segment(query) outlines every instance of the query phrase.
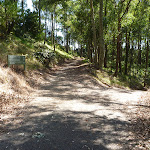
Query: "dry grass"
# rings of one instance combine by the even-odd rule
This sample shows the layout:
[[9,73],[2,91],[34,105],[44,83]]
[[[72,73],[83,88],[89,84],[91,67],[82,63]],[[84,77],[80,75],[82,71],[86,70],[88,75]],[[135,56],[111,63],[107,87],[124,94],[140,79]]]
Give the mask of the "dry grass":
[[1,115],[4,114],[8,114],[9,111],[9,113],[14,111],[12,110],[15,109],[19,106],[19,105],[27,100],[27,97],[24,97],[20,95],[15,93],[14,94],[10,94],[6,93],[8,94],[4,93],[1,93],[0,96],[0,111]]
[[14,111],[12,110],[21,104],[22,104],[30,99],[29,96],[38,86],[42,82],[45,80],[46,80],[47,76],[51,76],[50,75],[51,72],[52,74],[53,70],[35,70],[31,71],[31,70],[24,72],[23,70],[16,68],[17,69],[2,67],[6,65],[1,65],[0,68],[0,121],[3,114],[9,114],[11,110],[12,113]]
[[25,102],[29,99],[29,96],[28,96],[30,92],[31,91],[33,90],[26,80],[23,72],[18,72],[9,68],[5,68],[1,66],[0,67],[0,121],[3,121],[3,118],[8,118],[8,115],[12,115],[15,111],[16,108],[20,106],[19,105],[24,103]]
[[0,93],[4,92],[5,93],[11,93],[16,92],[20,94],[26,94],[30,91],[28,90],[31,90],[29,85],[26,81],[23,75],[24,74],[19,73],[15,73],[17,72],[11,70],[10,68],[6,68],[0,67]]
[[137,147],[141,149],[146,150],[150,149],[150,89],[144,97],[142,97],[137,106],[136,112],[134,113],[132,121],[132,125],[131,129],[134,134],[135,138],[138,139],[139,143],[138,142]]

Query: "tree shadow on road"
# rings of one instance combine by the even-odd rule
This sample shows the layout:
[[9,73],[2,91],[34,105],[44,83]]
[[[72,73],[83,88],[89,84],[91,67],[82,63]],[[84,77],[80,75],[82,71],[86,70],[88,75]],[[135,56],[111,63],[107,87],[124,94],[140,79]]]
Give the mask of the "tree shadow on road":
[[[132,149],[136,144],[136,140],[132,141],[129,136],[128,126],[130,126],[130,123],[119,116],[120,115],[114,117],[114,110],[120,113],[125,114],[124,104],[120,103],[116,101],[116,103],[108,93],[110,88],[100,84],[96,80],[89,76],[88,66],[84,65],[80,62],[74,63],[68,62],[64,67],[48,78],[46,78],[46,82],[42,84],[38,92],[38,96],[35,103],[28,105],[22,109],[18,110],[16,117],[12,118],[10,123],[6,125],[3,125],[3,129],[7,129],[0,135],[0,150],[6,150],[4,149],[15,150],[76,150],[92,150],[127,149]],[[121,89],[118,93],[124,92]],[[70,68],[67,66],[71,65]]]
[[[91,149],[96,150],[119,149],[123,149],[128,148],[129,144],[127,132],[128,132],[126,127],[130,123],[116,119],[109,119],[105,116],[101,117],[93,114],[93,112],[73,112],[69,111],[63,112],[55,112],[51,111],[51,108],[48,109],[36,107],[29,107],[24,109],[24,111],[22,111],[22,116],[13,119],[20,120],[20,123],[11,123],[6,126],[7,130],[7,133],[1,135],[0,144],[1,145],[0,150],[10,149],[13,150],[19,149],[20,150],[38,150],[36,149],[45,150],[81,150],[87,150]],[[40,136],[35,136],[38,134]],[[27,115],[25,116],[23,114]]]

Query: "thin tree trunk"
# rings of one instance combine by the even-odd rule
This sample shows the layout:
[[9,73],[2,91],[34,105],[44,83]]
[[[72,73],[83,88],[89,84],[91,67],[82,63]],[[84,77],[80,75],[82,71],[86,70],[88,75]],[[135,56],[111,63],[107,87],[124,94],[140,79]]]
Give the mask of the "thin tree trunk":
[[132,41],[132,47],[130,51],[130,74],[132,73],[132,69],[131,71],[133,64],[133,53],[134,47],[133,38]]
[[93,35],[94,48],[95,56],[94,61],[96,69],[98,67],[97,54],[97,46],[96,33],[96,29],[94,15],[94,11],[93,4],[93,0],[90,0],[91,16],[92,23]]
[[104,63],[104,67],[107,68],[107,57],[108,51],[107,44],[105,44],[105,52]]
[[[105,52],[104,63],[104,67],[107,68],[107,56],[108,52],[107,43],[105,43]],[[105,19],[107,16],[107,4],[108,0],[106,0],[105,11]],[[107,32],[107,24],[105,24],[105,35]]]
[[87,45],[86,43],[87,51],[87,56],[90,61],[90,50],[89,41],[87,39]]
[[7,15],[7,9],[5,4],[5,11],[6,23],[5,21],[6,31],[5,32],[7,33],[8,28]]
[[111,63],[112,61],[111,68],[111,72],[113,70],[115,62],[114,61],[115,51],[116,43],[115,36],[113,36],[113,45],[112,58]]
[[122,60],[122,34],[120,32],[120,43],[119,46],[120,46],[119,50],[120,48],[119,53],[119,73],[122,73],[122,62],[121,64]]
[[119,64],[120,50],[120,35],[121,23],[120,14],[118,14],[118,30],[117,43],[117,49],[116,62],[116,70],[114,75],[117,76],[118,74],[118,65],[119,67],[118,63]]
[[103,0],[100,0],[99,3],[100,7],[99,14],[99,37],[100,35],[99,40],[100,40],[99,43],[99,69],[103,70],[102,69],[102,68],[104,60],[104,46],[103,31]]
[[144,86],[146,86],[146,81],[148,69],[148,62],[149,50],[149,41],[147,39],[147,43],[146,56],[146,64],[145,75]]
[[47,26],[46,20],[47,18],[47,12],[46,10],[45,21],[45,36],[44,45],[46,42],[46,37],[47,35],[46,36],[47,30],[46,31]]
[[138,41],[138,64],[141,65],[141,36],[139,34]]
[[52,42],[52,47],[54,43],[54,26],[53,17],[53,13],[51,14],[52,26],[51,36]]
[[68,28],[66,30],[66,51],[68,54],[69,50],[69,44],[68,46],[69,42],[69,39]]
[[39,0],[39,30],[41,30],[41,0]]
[[120,16],[121,12],[122,14],[122,8],[124,4],[125,0],[124,1],[120,1],[121,3],[121,8],[119,9],[118,16],[118,29],[117,44],[117,50],[116,65],[116,70],[114,75],[117,76],[118,74],[118,65],[121,73],[121,22],[123,17],[127,14],[130,7],[130,4],[132,0],[129,0],[126,6],[126,8],[121,17]]
[[126,28],[126,50],[125,63],[125,75],[129,74],[128,73],[128,66],[127,68],[128,64],[128,60],[129,46],[129,41],[128,30]]
[[93,48],[92,39],[90,37],[90,46],[89,44],[90,48],[89,46],[90,50],[90,61],[92,64],[93,60],[92,56],[93,52]]
[[54,7],[54,52],[55,50],[55,14],[56,4]]

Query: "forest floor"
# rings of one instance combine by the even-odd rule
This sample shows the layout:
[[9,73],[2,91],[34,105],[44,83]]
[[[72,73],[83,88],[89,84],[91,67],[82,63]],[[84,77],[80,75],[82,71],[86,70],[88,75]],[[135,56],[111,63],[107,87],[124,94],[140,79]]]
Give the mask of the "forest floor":
[[149,149],[149,133],[146,133],[145,139],[141,142],[142,139],[134,134],[133,127],[133,117],[140,105],[143,109],[148,107],[140,104],[138,104],[145,92],[141,91],[121,89],[107,86],[98,81],[91,76],[88,64],[83,64],[82,59],[75,59],[73,60],[69,60],[63,65],[59,67],[54,71],[50,71],[45,75],[43,71],[38,78],[40,84],[34,92],[30,96],[30,100],[21,107],[18,107],[6,122],[4,118],[0,120],[3,124],[0,127],[0,150],[110,150]]

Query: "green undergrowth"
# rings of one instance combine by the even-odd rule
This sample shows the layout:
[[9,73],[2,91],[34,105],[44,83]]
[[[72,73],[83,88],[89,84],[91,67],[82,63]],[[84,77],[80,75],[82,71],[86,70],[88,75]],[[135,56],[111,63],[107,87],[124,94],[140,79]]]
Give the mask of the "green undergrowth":
[[116,78],[113,73],[103,70],[103,71],[92,69],[92,71],[91,71],[94,76],[103,83],[109,86],[112,86],[122,88],[137,90],[145,90],[146,88],[144,87],[144,83],[140,81],[140,79],[135,76],[134,76],[119,74],[118,75]]
[[[56,45],[56,47],[55,52],[51,45],[46,44],[45,45],[43,41],[36,41],[33,39],[23,38],[19,38],[12,35],[10,35],[7,39],[3,40],[0,40],[0,62],[1,64],[5,64],[7,67],[7,55],[25,55],[26,57],[26,66],[27,70],[33,70],[42,69],[46,67],[52,67],[57,64],[62,63],[66,60],[64,59],[72,59],[73,57],[73,55],[66,53],[60,46]],[[49,57],[48,64],[45,65],[45,60],[43,60],[41,59],[45,59],[45,56],[44,58],[42,57],[38,59],[36,58],[34,54],[38,52],[43,53],[44,53],[44,57],[45,55],[46,54],[50,54],[48,55]],[[21,68],[23,68],[23,66],[18,66]],[[54,56],[53,58],[50,56]],[[47,56],[46,58],[47,59]]]

